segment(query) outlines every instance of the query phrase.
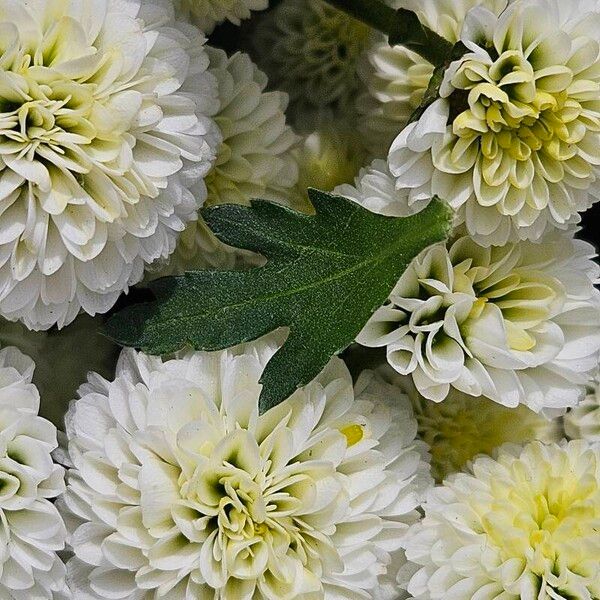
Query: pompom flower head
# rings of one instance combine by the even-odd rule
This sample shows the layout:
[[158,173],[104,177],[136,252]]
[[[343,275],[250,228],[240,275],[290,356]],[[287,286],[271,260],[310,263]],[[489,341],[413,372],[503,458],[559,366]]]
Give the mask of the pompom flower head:
[[[222,137],[215,162],[205,179],[208,191],[205,206],[212,206],[225,203],[248,204],[253,197],[285,202],[291,199],[290,190],[297,184],[298,168],[291,150],[298,138],[286,123],[285,111],[288,101],[287,94],[277,91],[266,92],[267,76],[253,64],[248,55],[239,52],[229,57],[222,50],[208,47],[207,52],[210,59],[209,74],[215,77],[218,83],[219,109],[213,116]],[[187,270],[202,268],[232,268],[252,261],[249,253],[234,249],[220,242],[208,228],[202,218],[189,224],[180,236],[175,251],[166,261],[162,261],[150,270],[152,277],[182,273]]]
[[218,81],[219,110],[213,117],[221,132],[222,138],[215,163],[206,178],[208,192],[207,205],[226,203],[248,204],[251,198],[262,197],[272,198],[282,196],[282,191],[293,186],[297,179],[297,165],[288,151],[298,139],[286,122],[287,94],[277,91],[265,91],[268,82],[267,77],[251,60],[248,55],[239,52],[228,58],[222,50],[207,48],[210,60],[209,72]]
[[0,550],[0,597],[7,600],[62,600],[70,597],[65,584],[65,568],[57,553],[64,549],[67,532],[61,516],[51,500],[64,491],[64,470],[53,463],[51,452],[57,448],[57,431],[52,424],[37,415],[39,406],[39,393],[31,381],[34,369],[34,362],[14,347],[8,347],[0,350],[0,438],[2,442],[0,449],[0,517],[2,521]]
[[415,600],[518,599],[554,600],[571,598],[591,600],[600,596],[600,535],[598,531],[600,516],[600,446],[582,442],[546,445],[535,442],[522,449],[508,446],[499,452],[496,460],[485,457],[476,459],[468,473],[451,476],[442,487],[431,489],[424,504],[425,518],[412,529],[405,541],[407,557],[415,563],[414,572],[408,583],[408,591]]
[[433,103],[418,120],[404,129],[391,145],[388,161],[399,187],[409,187],[413,198],[443,197],[457,209],[469,232],[479,243],[500,244],[517,239],[537,240],[549,228],[563,229],[580,220],[579,212],[587,209],[596,198],[597,179],[600,162],[600,82],[599,29],[600,9],[595,1],[517,0],[501,7],[476,6],[466,14],[460,37],[469,50],[465,56],[451,65],[445,75],[440,99]]
[[216,353],[192,353],[166,361],[125,350],[112,383],[95,376],[80,390],[81,398],[73,403],[67,419],[70,455],[75,467],[70,474],[66,503],[82,524],[71,535],[75,556],[68,566],[76,593],[92,598],[180,599],[218,597],[225,600],[362,597],[380,598],[379,592],[400,595],[395,580],[404,557],[399,545],[407,524],[415,520],[421,487],[429,484],[428,468],[421,445],[414,440],[417,427],[407,403],[398,403],[384,383],[364,374],[354,393],[349,372],[340,360],[334,359],[317,380],[265,414],[258,416],[259,377],[277,345],[264,340],[253,345]]
[[260,65],[268,74],[272,87],[286,91],[290,96],[290,111],[295,128],[300,131],[308,132],[332,119],[334,114],[338,119],[354,114],[355,95],[361,86],[356,74],[359,59],[369,44],[371,33],[369,27],[321,0],[285,0],[263,19],[256,28],[253,44]]
[[[484,396],[512,408],[523,403],[536,412],[559,410],[575,405],[583,397],[588,380],[597,370],[600,345],[600,293],[594,286],[600,270],[592,259],[596,254],[590,244],[574,239],[572,231],[552,232],[539,243],[525,241],[489,248],[480,246],[458,230],[450,242],[430,247],[412,262],[391,293],[388,303],[375,312],[357,339],[362,345],[386,348],[388,363],[402,375],[410,375],[420,393],[430,400],[443,401],[452,387],[473,396]],[[377,162],[363,173],[355,187],[343,186],[337,190],[378,213],[406,210],[407,200],[405,190],[396,191],[384,171],[377,170]]]
[[82,309],[91,314],[108,311],[122,292],[142,278],[145,265],[174,251],[176,236],[195,215],[206,195],[202,179],[209,167],[219,139],[215,125],[206,115],[214,110],[217,92],[215,79],[207,74],[208,59],[198,30],[174,22],[173,7],[162,0],[120,2],[116,0],[57,2],[0,0],[2,102],[0,108],[0,314],[11,320],[22,319],[30,328],[41,329],[69,324]]
[[228,21],[239,26],[242,20],[250,18],[252,11],[259,11],[268,8],[268,0],[177,0],[179,8],[186,12],[197,25],[206,33],[211,33],[215,26],[224,21]]

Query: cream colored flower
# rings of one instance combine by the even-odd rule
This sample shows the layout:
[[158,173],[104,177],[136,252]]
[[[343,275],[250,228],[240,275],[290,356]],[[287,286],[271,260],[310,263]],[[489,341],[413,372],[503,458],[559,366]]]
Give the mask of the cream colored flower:
[[574,239],[571,232],[549,234],[538,244],[522,242],[491,248],[480,247],[468,236],[457,235],[450,243],[432,246],[414,260],[398,282],[387,303],[374,314],[357,339],[362,345],[386,348],[388,363],[402,375],[410,375],[420,393],[428,399],[442,402],[453,388],[472,396],[485,396],[508,407],[524,404],[536,412],[556,412],[575,405],[582,398],[587,381],[597,370],[600,345],[600,292],[593,286],[600,269],[593,261],[594,250],[590,244]]
[[250,18],[252,11],[260,11],[268,8],[268,0],[175,0],[178,8],[183,11],[188,16],[206,33],[211,33],[215,26],[224,21],[228,21],[239,26],[242,20]]
[[298,175],[297,166],[289,151],[298,139],[286,123],[285,111],[288,103],[287,94],[277,91],[265,91],[268,82],[266,74],[258,69],[247,54],[238,52],[229,58],[222,50],[207,48],[210,60],[209,72],[218,80],[219,110],[213,117],[221,132],[222,140],[214,166],[206,177],[208,191],[207,206],[225,203],[249,204],[251,198],[280,198],[283,190],[289,189],[296,183]]
[[86,381],[88,372],[95,371],[105,377],[113,376],[118,354],[118,347],[99,332],[102,322],[83,313],[73,323],[61,330],[56,330],[37,332],[28,330],[22,323],[0,322],[0,347],[15,346],[34,361],[36,366],[32,381],[40,392],[40,416],[50,420],[60,429],[64,429],[64,418],[69,402],[75,397],[78,387]]
[[70,539],[76,556],[68,565],[75,594],[86,598],[187,600],[204,598],[281,600],[285,599],[398,598],[397,573],[405,558],[399,548],[406,525],[417,520],[421,490],[430,484],[422,443],[415,442],[416,426],[407,401],[397,402],[397,392],[371,374],[362,375],[354,392],[350,375],[341,360],[335,358],[315,381],[269,412],[258,416],[259,377],[277,345],[266,341],[223,352],[186,354],[168,361],[125,350],[112,383],[94,375],[80,391],[81,398],[73,403],[66,421],[70,455],[74,464],[65,500],[79,522]]
[[398,187],[409,187],[412,198],[421,199],[439,195],[457,209],[469,232],[480,244],[501,244],[518,239],[538,240],[549,227],[563,229],[580,220],[579,213],[589,207],[598,195],[597,175],[600,163],[600,64],[598,48],[600,33],[595,25],[600,17],[600,5],[594,0],[576,0],[566,3],[555,0],[514,0],[502,11],[481,6],[470,9],[464,21],[460,37],[470,50],[463,58],[452,64],[446,73],[439,100],[433,103],[418,120],[404,129],[391,145],[388,161]]
[[442,487],[431,489],[424,505],[425,519],[411,530],[405,540],[407,557],[415,563],[412,577],[405,571],[408,590],[415,600],[476,600],[491,599],[514,600],[554,600],[565,599],[590,600],[600,597],[600,534],[598,530],[600,519],[600,445],[583,442],[545,445],[535,441],[522,449],[507,446],[499,452],[496,460],[486,457],[476,459],[468,473],[451,476]]
[[[362,116],[359,126],[372,153],[380,157],[386,156],[392,141],[407,124],[410,118],[420,105],[433,73],[433,65],[416,53],[400,45],[391,46],[382,35],[369,49],[360,62],[358,71],[365,84],[366,89],[358,96],[357,109]],[[403,0],[388,3],[398,8],[401,6],[415,11],[422,23],[454,44],[459,40],[464,19],[469,10],[476,6],[483,5],[499,13],[505,5],[505,0]]]
[[595,382],[593,388],[589,390],[585,399],[577,406],[570,410],[564,418],[564,426],[567,436],[572,439],[583,439],[594,442],[600,442],[600,384]]
[[66,529],[62,519],[51,500],[64,491],[64,470],[53,463],[51,452],[57,448],[57,431],[51,423],[38,416],[39,393],[31,381],[35,366],[32,360],[12,346],[0,350],[0,517],[2,524],[0,531],[0,597],[4,600],[66,600],[70,595],[65,584],[65,568],[57,553],[65,547]]
[[[207,47],[210,60],[209,73],[218,80],[219,110],[213,117],[222,135],[222,140],[215,163],[205,179],[208,190],[206,206],[228,203],[249,204],[253,197],[287,202],[298,179],[298,168],[291,150],[298,138],[286,123],[285,111],[288,99],[286,94],[278,91],[266,92],[267,76],[252,63],[248,55],[239,52],[228,58],[222,50]],[[190,223],[180,237],[175,251],[166,263],[161,263],[153,269],[152,277],[182,273],[186,270],[205,268],[232,268],[257,261],[250,253],[236,250],[220,242],[212,233],[201,218],[197,222]]]
[[30,329],[47,329],[54,324],[65,326],[82,310],[91,314],[106,312],[122,292],[142,278],[145,265],[174,251],[176,235],[194,218],[206,195],[203,180],[219,140],[216,126],[207,115],[215,111],[217,88],[213,76],[207,74],[208,59],[199,30],[174,21],[173,6],[165,0],[100,0],[94,1],[0,0],[0,80],[2,101],[0,111],[0,314],[11,320],[22,319]]
[[288,112],[296,129],[308,133],[332,120],[347,117],[354,114],[355,97],[361,86],[357,76],[357,67],[359,59],[368,46],[371,36],[370,28],[321,0],[284,0],[274,10],[261,20],[254,34],[253,43],[259,66],[267,72],[272,87],[286,91],[290,97],[290,108]]
[[372,155],[382,157],[386,156],[391,144],[401,130],[408,122],[422,102],[433,72],[433,65],[414,52],[402,46],[390,46],[386,39],[374,43],[359,65],[358,72],[365,85],[366,90],[361,92],[357,99],[357,110],[360,116],[359,128]]
[[[410,395],[418,425],[419,438],[427,443],[431,456],[432,473],[437,482],[441,482],[451,474],[463,470],[469,462],[480,454],[490,455],[505,443],[524,444],[534,441],[557,442],[564,438],[560,419],[549,419],[535,413],[522,404],[514,409],[503,406],[484,397],[473,397],[453,389],[443,403],[438,403],[425,399],[415,390]],[[412,385],[405,380],[400,388],[409,390]]]

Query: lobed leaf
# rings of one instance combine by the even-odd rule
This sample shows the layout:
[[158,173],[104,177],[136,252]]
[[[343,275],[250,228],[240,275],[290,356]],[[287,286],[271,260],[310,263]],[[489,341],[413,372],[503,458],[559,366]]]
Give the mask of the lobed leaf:
[[376,214],[345,198],[314,190],[308,190],[317,214],[307,215],[269,201],[253,200],[251,206],[222,205],[204,210],[203,215],[210,228],[224,243],[260,253],[268,259],[264,266],[242,271],[198,271],[158,280],[150,285],[157,300],[127,307],[110,319],[105,332],[117,342],[153,354],[171,353],[188,345],[198,350],[217,350],[255,339],[278,328],[289,327],[289,335],[283,346],[268,363],[261,380],[263,386],[259,407],[263,411],[277,404],[318,375],[330,358],[351,344],[375,310],[383,304],[410,261],[426,247],[445,238],[450,228],[451,211],[436,198],[423,212],[407,218],[393,218]]

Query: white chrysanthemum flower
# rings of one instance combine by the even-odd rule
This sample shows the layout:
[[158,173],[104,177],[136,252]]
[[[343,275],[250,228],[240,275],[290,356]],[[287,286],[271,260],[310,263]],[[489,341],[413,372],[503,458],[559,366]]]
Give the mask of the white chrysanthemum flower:
[[81,309],[91,314],[106,312],[127,287],[141,280],[145,264],[169,255],[174,249],[177,234],[194,218],[205,197],[204,177],[220,138],[215,125],[206,115],[215,111],[217,88],[213,76],[207,74],[208,59],[199,30],[174,21],[172,5],[165,0],[110,0],[57,2],[0,0],[2,102],[0,106],[0,197],[2,204],[0,247],[0,314],[11,320],[20,319],[33,329],[46,329],[55,324],[62,326],[72,321]]
[[[428,399],[442,401],[453,387],[471,396],[484,396],[511,408],[523,403],[536,412],[560,410],[576,405],[584,393],[585,385],[597,370],[600,345],[600,291],[594,288],[600,269],[593,261],[594,249],[590,244],[573,238],[574,230],[549,234],[538,244],[526,241],[490,248],[480,247],[469,236],[456,234],[451,243],[436,245],[426,250],[412,262],[393,290],[387,303],[375,312],[357,339],[362,345],[386,348],[388,362],[399,374],[411,376],[419,392]],[[380,187],[388,179],[379,169],[366,170],[356,189],[345,185],[337,190],[376,212],[386,212],[392,207],[406,207],[405,193]]]
[[[298,168],[291,150],[298,138],[286,123],[285,111],[288,101],[287,94],[277,91],[265,92],[268,77],[252,63],[248,55],[239,52],[229,58],[222,50],[206,47],[210,62],[209,72],[218,80],[219,110],[213,117],[221,132],[222,140],[215,163],[205,179],[208,191],[206,207],[225,203],[248,204],[252,198],[259,198],[286,201],[298,179]],[[159,270],[159,275],[181,274],[186,270],[202,268],[232,268],[252,261],[250,255],[221,243],[201,219],[189,224],[180,237],[176,249],[164,267]]]
[[457,209],[469,232],[480,243],[497,245],[518,239],[538,240],[547,228],[565,228],[580,220],[579,212],[588,208],[598,195],[596,179],[600,162],[600,91],[599,29],[595,25],[600,17],[600,5],[594,0],[514,0],[499,15],[483,6],[474,7],[466,16],[461,35],[470,52],[451,65],[445,76],[440,98],[432,104],[418,120],[404,129],[391,145],[388,161],[398,187],[409,187],[411,198],[422,200],[438,194]]
[[[465,600],[518,599],[553,600],[565,599],[590,600],[600,597],[600,534],[598,530],[600,519],[600,445],[578,442],[545,445],[535,441],[522,449],[507,446],[499,452],[496,460],[486,457],[476,459],[468,473],[451,476],[442,487],[431,489],[424,505],[425,519],[411,529],[406,539],[407,557],[416,564],[407,587],[415,600]],[[407,569],[406,580],[411,576]]]
[[[467,464],[477,456],[483,454],[491,456],[495,450],[506,443],[523,444],[534,441],[551,442],[558,442],[564,437],[560,419],[549,419],[532,411],[522,404],[513,409],[503,406],[484,397],[473,397],[453,389],[443,403],[438,403],[425,399],[416,390],[410,395],[418,425],[418,435],[428,446],[431,456],[432,474],[437,482],[441,482],[450,474],[463,470]],[[407,378],[401,378],[406,380],[400,388],[409,391],[412,385]]]
[[57,553],[65,547],[66,528],[58,511],[50,500],[64,492],[64,470],[53,462],[51,452],[57,448],[57,430],[50,422],[38,416],[39,393],[31,381],[35,366],[32,360],[12,346],[0,350],[0,437],[2,441],[0,452],[0,516],[2,523],[0,538],[0,597],[4,600],[61,600],[70,597],[65,584],[65,568]]
[[600,383],[595,382],[594,387],[580,404],[569,411],[564,418],[564,428],[567,436],[572,439],[584,439],[595,442],[600,442]]
[[36,366],[33,376],[33,381],[40,393],[40,416],[50,420],[60,429],[64,429],[64,418],[69,403],[76,395],[77,388],[87,380],[87,375],[91,370],[109,378],[113,375],[118,355],[118,347],[99,332],[101,320],[82,314],[71,324],[63,329],[37,332],[28,330],[22,323],[0,321],[0,347],[15,346],[34,361]]
[[430,484],[422,443],[415,441],[416,425],[407,400],[401,404],[386,384],[365,373],[354,392],[349,372],[341,361],[335,358],[318,378],[276,408],[258,416],[259,378],[277,344],[264,341],[224,352],[187,354],[165,361],[128,350],[123,353],[114,383],[93,375],[80,390],[81,398],[73,403],[66,421],[70,456],[74,464],[65,501],[80,523],[70,539],[76,556],[68,565],[74,592],[88,598],[136,599],[259,598],[274,600],[301,598],[395,598],[400,592],[394,581],[404,558],[399,546],[407,524],[416,521],[421,490]]
[[369,45],[371,31],[369,27],[321,0],[284,0],[275,9],[263,18],[257,27],[253,39],[253,45],[259,64],[267,73],[272,87],[286,91],[290,97],[290,115],[295,128],[300,131],[309,132],[331,120],[336,112],[336,119],[354,113],[355,97],[361,85],[357,77],[357,68],[360,57]]
[[251,18],[251,11],[261,11],[266,9],[269,3],[268,0],[175,0],[178,9],[183,11],[186,16],[190,18],[206,33],[211,33],[216,25],[224,21],[228,21],[236,25],[240,25],[242,20]]
[[[373,44],[359,64],[358,71],[365,84],[366,90],[358,96],[357,109],[362,116],[359,126],[372,153],[376,156],[386,156],[393,140],[407,123],[422,101],[433,72],[433,65],[416,53],[400,45],[392,46],[383,37]],[[479,4],[498,12],[506,5],[504,0],[413,0],[405,0],[401,2],[391,2],[415,11],[423,24],[453,43],[459,40],[463,22],[468,11]]]
[[214,118],[221,132],[222,139],[214,166],[206,177],[206,183],[208,190],[207,205],[226,203],[249,204],[250,198],[279,198],[283,190],[291,188],[297,182],[298,172],[297,166],[289,151],[298,139],[286,122],[287,94],[279,91],[265,91],[268,82],[266,74],[258,69],[247,54],[238,52],[229,58],[221,49],[207,48],[210,60],[209,72],[218,80],[219,109]]

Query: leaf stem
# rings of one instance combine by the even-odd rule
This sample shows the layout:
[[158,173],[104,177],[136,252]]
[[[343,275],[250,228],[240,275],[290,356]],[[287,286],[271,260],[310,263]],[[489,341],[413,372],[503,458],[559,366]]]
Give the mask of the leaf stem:
[[390,7],[380,0],[325,0],[331,5],[387,35],[390,45],[402,45],[417,53],[435,66],[442,65],[448,62],[452,54],[453,46],[450,42],[421,23],[417,15],[413,11],[403,8],[396,10]]

